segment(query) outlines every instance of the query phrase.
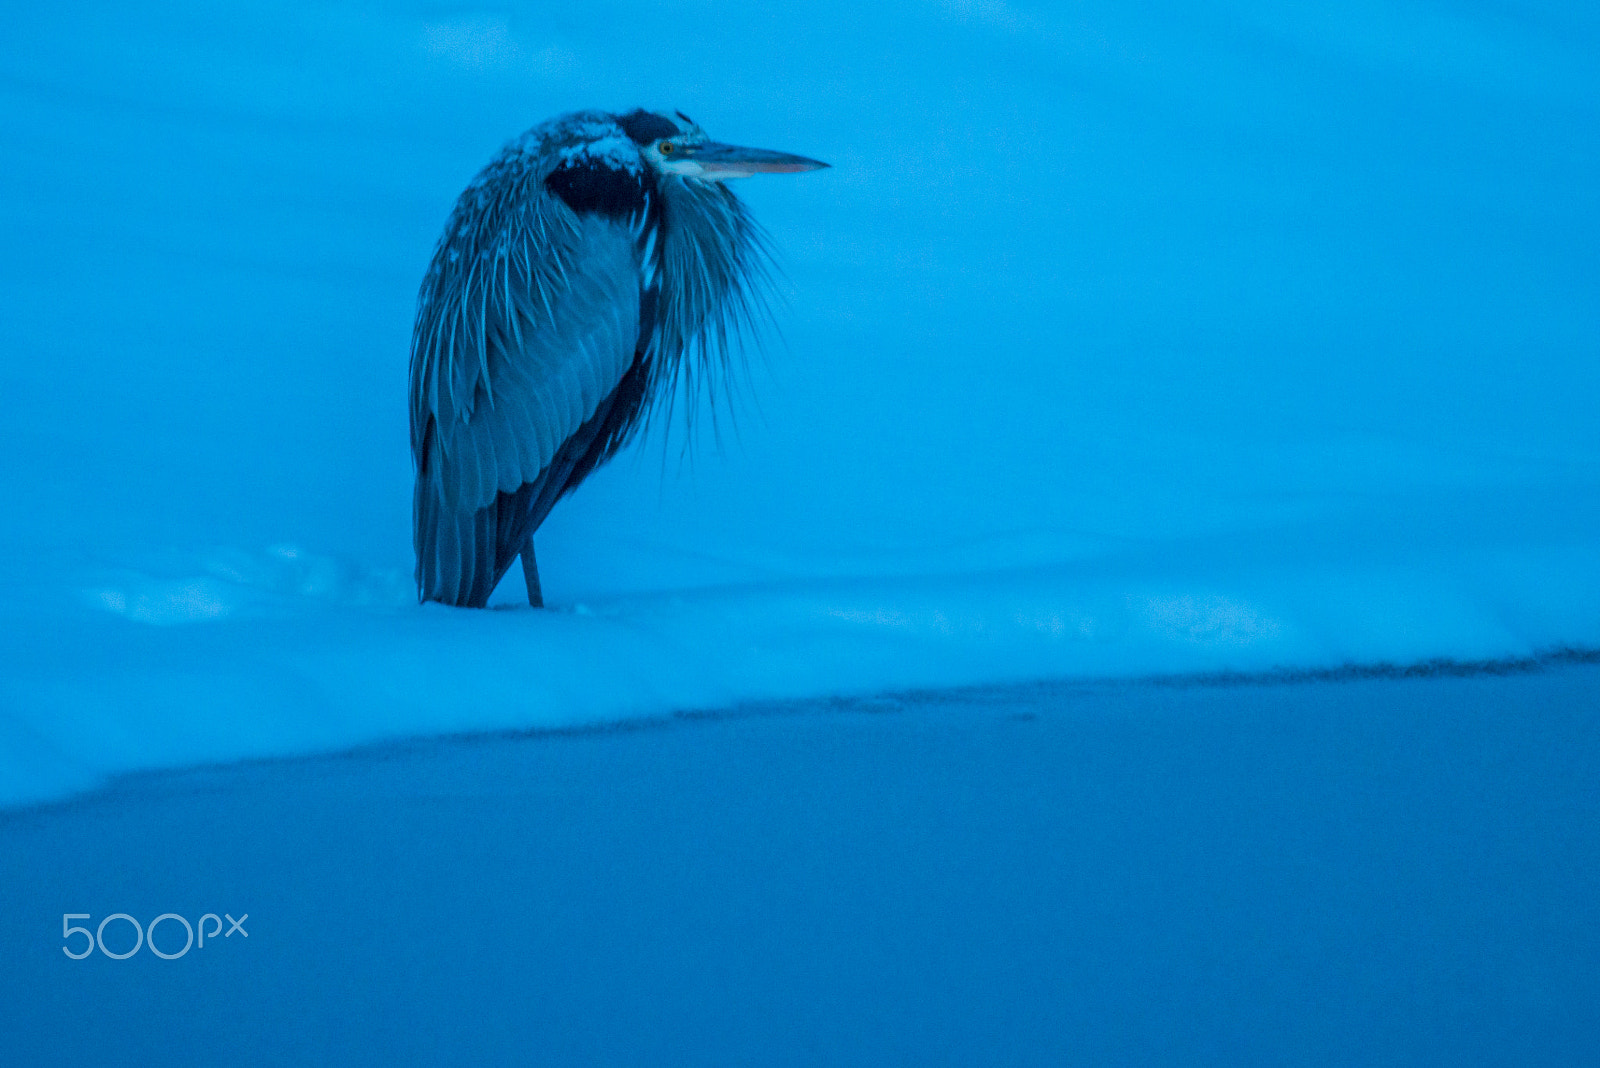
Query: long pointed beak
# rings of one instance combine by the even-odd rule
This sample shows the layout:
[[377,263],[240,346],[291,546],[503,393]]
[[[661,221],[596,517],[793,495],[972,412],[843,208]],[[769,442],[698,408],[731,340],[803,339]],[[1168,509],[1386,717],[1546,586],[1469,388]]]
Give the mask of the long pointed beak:
[[702,168],[702,177],[721,180],[767,173],[796,173],[826,168],[829,164],[801,156],[775,151],[710,142],[706,142],[697,147],[690,158]]

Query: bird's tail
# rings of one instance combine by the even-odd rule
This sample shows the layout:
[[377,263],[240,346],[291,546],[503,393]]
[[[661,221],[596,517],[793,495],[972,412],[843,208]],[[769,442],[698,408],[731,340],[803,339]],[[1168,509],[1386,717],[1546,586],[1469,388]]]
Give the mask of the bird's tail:
[[504,570],[495,558],[495,509],[487,508],[468,513],[446,506],[433,472],[419,473],[414,490],[414,545],[416,553],[416,578],[419,600],[469,607],[484,607]]
[[[558,497],[547,470],[541,477],[511,493],[499,493],[489,506],[469,512],[447,505],[436,471],[425,469],[418,474],[414,490],[414,542],[419,602],[434,601],[462,607],[483,607]],[[564,475],[571,464],[565,464],[560,473]]]

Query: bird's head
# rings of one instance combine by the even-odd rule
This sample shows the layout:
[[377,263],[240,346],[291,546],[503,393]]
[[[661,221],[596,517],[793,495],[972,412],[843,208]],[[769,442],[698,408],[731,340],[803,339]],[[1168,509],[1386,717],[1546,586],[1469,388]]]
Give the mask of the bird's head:
[[616,117],[617,123],[638,148],[642,159],[658,173],[671,174],[686,179],[714,182],[766,173],[796,173],[828,167],[827,163],[788,153],[726,144],[710,140],[703,129],[681,112],[666,114],[638,109]]

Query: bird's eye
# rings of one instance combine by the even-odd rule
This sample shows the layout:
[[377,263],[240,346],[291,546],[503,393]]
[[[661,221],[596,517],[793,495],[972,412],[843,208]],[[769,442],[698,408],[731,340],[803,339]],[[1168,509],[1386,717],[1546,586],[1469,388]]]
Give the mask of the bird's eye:
[[661,154],[668,155],[674,151],[676,146],[671,141],[662,141],[658,147]]

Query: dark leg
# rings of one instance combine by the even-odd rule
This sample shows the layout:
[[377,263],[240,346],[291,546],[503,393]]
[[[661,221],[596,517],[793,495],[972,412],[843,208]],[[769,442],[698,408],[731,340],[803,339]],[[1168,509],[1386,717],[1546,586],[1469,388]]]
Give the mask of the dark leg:
[[529,602],[532,607],[541,609],[544,605],[534,550],[533,538],[530,533],[520,552],[521,561]]

